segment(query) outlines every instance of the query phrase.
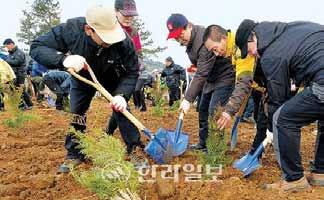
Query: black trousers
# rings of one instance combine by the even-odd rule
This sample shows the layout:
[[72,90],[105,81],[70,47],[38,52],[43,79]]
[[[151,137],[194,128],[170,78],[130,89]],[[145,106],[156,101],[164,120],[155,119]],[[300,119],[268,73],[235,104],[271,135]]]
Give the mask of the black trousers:
[[178,87],[170,87],[169,90],[169,106],[171,106],[175,103],[174,102],[180,99],[180,88]]
[[65,96],[68,96],[68,94],[65,94],[64,90],[61,87],[56,81],[49,76],[44,76],[43,81],[44,84],[48,86],[49,89],[55,93],[57,97],[56,99],[55,106],[56,104],[56,109],[61,110],[63,110],[64,104],[63,106],[63,101]]
[[[86,113],[90,105],[92,99],[95,94],[95,90],[89,86],[76,80],[72,77],[71,82],[70,101],[71,111],[74,115],[71,125],[78,131],[83,132],[86,128]],[[140,135],[138,130],[122,113],[113,111],[113,116],[115,118],[121,133],[121,135],[127,147],[127,152],[130,153],[136,146],[140,145]],[[83,155],[77,147],[79,142],[72,133],[68,133],[66,137],[65,143],[65,147],[67,151],[67,159],[77,159],[75,158],[83,159]]]
[[23,89],[22,95],[21,98],[21,102],[20,107],[29,106],[33,106],[33,104],[31,98],[26,89],[24,86],[25,76],[21,75],[17,76],[16,74],[17,78],[14,81],[14,85],[17,87],[22,87]]
[[318,120],[318,134],[315,149],[314,171],[318,173],[324,173],[324,99],[324,85],[317,87],[317,90],[314,86],[307,87],[301,92],[286,102],[277,110],[273,116],[273,128],[275,152],[277,159],[282,171],[283,177],[286,181],[292,181],[300,179],[303,175],[303,169],[301,161],[300,148],[301,128],[317,120]]
[[254,138],[250,152],[250,154],[253,154],[266,137],[267,125],[267,121],[268,119],[265,113],[264,107],[264,103],[262,97],[262,93],[261,93],[257,91],[253,91],[252,94],[253,99],[254,103],[254,119],[256,123],[256,134]]

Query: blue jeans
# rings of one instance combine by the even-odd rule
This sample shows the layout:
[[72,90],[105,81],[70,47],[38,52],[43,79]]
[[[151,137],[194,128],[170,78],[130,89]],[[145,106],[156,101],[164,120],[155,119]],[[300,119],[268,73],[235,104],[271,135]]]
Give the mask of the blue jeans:
[[301,128],[317,120],[318,120],[318,134],[317,143],[315,149],[315,156],[314,171],[318,173],[324,173],[324,84],[322,87],[322,94],[316,94],[316,93],[313,87],[307,87],[301,92],[286,102],[277,110],[273,116],[273,125],[274,143],[276,156],[282,171],[283,177],[286,181],[292,181],[297,180],[303,177],[303,169],[301,161],[300,146]]
[[208,93],[202,94],[199,106],[199,143],[203,146],[205,146],[208,135],[208,118],[214,114],[218,106],[223,106],[227,103],[229,98],[232,93],[233,89],[233,85],[228,85],[230,86],[225,86]]

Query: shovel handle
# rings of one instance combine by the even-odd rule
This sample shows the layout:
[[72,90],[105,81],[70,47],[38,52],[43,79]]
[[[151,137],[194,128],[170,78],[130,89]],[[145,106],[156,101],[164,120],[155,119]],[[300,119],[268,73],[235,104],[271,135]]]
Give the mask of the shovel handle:
[[245,96],[243,101],[241,105],[237,114],[238,117],[241,117],[242,116],[247,105],[249,100],[249,98],[252,92],[252,89],[251,89],[248,94],[248,95]]
[[[72,75],[79,80],[92,86],[98,91],[110,102],[112,102],[113,98],[113,97],[97,80],[92,70],[89,65],[87,67],[90,74],[92,78],[96,83],[93,82],[83,77],[78,74],[71,68],[70,67],[67,71]],[[143,131],[146,129],[144,125],[139,121],[129,112],[126,109],[121,112],[121,113],[136,126],[139,130]]]

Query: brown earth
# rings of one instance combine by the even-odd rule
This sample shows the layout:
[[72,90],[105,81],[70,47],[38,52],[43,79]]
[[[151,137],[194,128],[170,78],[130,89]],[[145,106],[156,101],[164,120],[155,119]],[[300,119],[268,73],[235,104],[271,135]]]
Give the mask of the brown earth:
[[[41,117],[41,120],[26,123],[23,128],[15,129],[7,128],[4,124],[0,123],[0,200],[37,200],[41,199],[56,200],[75,200],[98,199],[95,195],[80,186],[71,175],[56,174],[58,165],[64,161],[65,152],[64,145],[64,140],[69,121],[69,115],[60,113],[55,110],[35,107],[31,112]],[[289,194],[283,194],[273,191],[263,191],[262,185],[279,180],[280,175],[272,148],[268,148],[263,160],[263,167],[259,169],[250,177],[246,179],[242,177],[241,173],[230,166],[226,167],[217,182],[184,182],[184,171],[180,169],[179,182],[175,183],[171,180],[166,180],[159,178],[153,183],[143,183],[139,193],[142,199],[167,199],[171,200],[198,199],[296,199],[324,199],[324,188],[314,187],[309,191]],[[145,113],[133,111],[135,115],[151,130],[156,130],[160,127],[174,129],[177,119],[177,113],[169,111],[162,117],[156,117],[152,115],[152,107]],[[97,99],[91,106],[88,117],[88,128],[99,127],[105,127],[107,118],[110,114],[110,110],[103,100]],[[253,125],[241,123],[239,131],[239,139],[237,147],[233,152],[228,153],[234,160],[249,149],[255,132]],[[315,137],[314,132],[315,126],[311,125],[303,129],[301,150],[305,169],[307,170],[309,166],[308,162],[313,158]],[[190,135],[190,143],[197,143],[198,133],[197,112],[191,111],[185,118],[184,131]],[[197,164],[197,156],[190,152],[174,160],[172,164],[179,164],[183,166],[190,163]],[[0,112],[0,122],[2,122],[10,116],[7,112]],[[119,137],[118,130],[115,135]]]

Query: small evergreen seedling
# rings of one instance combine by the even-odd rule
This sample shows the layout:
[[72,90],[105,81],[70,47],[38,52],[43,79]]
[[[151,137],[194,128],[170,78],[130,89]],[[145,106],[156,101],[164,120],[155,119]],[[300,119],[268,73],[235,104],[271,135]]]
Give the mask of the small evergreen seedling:
[[226,155],[227,149],[228,151],[227,141],[228,139],[226,133],[225,135],[225,130],[220,130],[217,128],[216,121],[214,117],[210,117],[209,119],[209,123],[208,136],[206,144],[208,152],[206,153],[201,153],[200,158],[200,162],[204,165],[209,165],[212,167],[216,167],[220,165],[226,165],[230,163],[231,162],[231,158],[230,158]]
[[72,170],[72,174],[79,183],[91,191],[96,193],[100,199],[108,199],[119,195],[124,191],[129,191],[135,194],[139,188],[138,173],[135,169],[132,163],[124,160],[125,156],[125,149],[119,140],[112,136],[108,136],[99,130],[93,130],[92,135],[88,134],[83,134],[73,131],[80,141],[79,147],[89,160],[90,159],[93,163],[93,167],[88,170]]

